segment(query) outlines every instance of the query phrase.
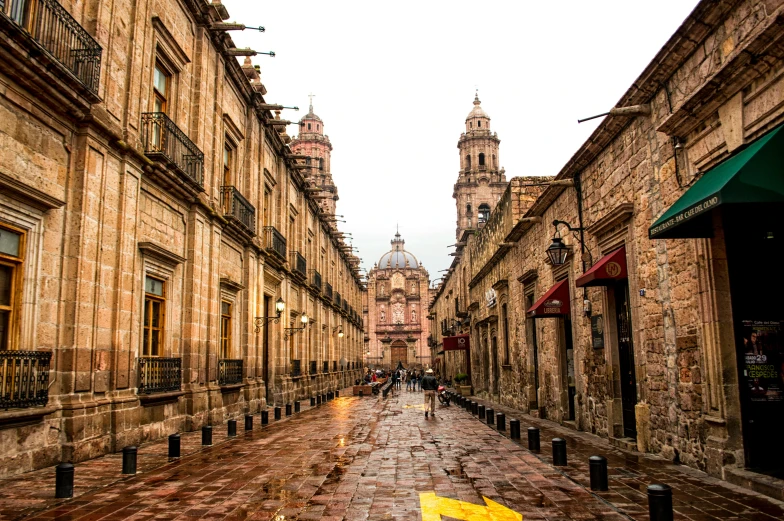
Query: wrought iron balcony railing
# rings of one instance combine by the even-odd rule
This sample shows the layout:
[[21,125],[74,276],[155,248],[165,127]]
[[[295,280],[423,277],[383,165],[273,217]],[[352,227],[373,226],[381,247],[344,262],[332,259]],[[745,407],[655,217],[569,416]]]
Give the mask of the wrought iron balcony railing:
[[218,359],[218,379],[219,385],[232,385],[242,383],[243,377],[243,360],[239,359]]
[[142,113],[142,138],[145,155],[152,159],[163,162],[200,187],[203,187],[203,176],[204,154],[188,137],[165,113],[160,112]]
[[291,370],[290,374],[293,378],[294,377],[302,376],[301,367],[301,360],[291,360]]
[[223,198],[224,216],[237,222],[247,231],[251,234],[255,236],[256,225],[255,208],[234,186],[221,186],[220,190]]
[[287,243],[286,239],[277,229],[271,226],[264,227],[264,245],[267,251],[279,257],[283,262],[286,259]]
[[46,405],[48,400],[49,369],[52,353],[47,351],[0,351],[0,409],[23,408]]
[[312,375],[317,374],[317,361],[310,361],[310,374]]
[[311,286],[315,287],[320,293],[322,290],[322,278],[320,273],[316,270],[311,270]]
[[298,252],[296,251],[291,253],[291,267],[295,274],[299,274],[303,277],[307,277],[307,263],[305,258]]
[[181,358],[139,357],[139,371],[140,381],[138,390],[139,394],[151,394],[175,391],[179,391],[181,388],[182,373],[181,368]]
[[325,295],[327,299],[332,300],[333,296],[333,289],[330,283],[325,283]]
[[[98,92],[101,67],[102,49],[96,40],[55,0],[0,0],[0,15],[8,18],[28,32],[33,39],[47,53],[74,75],[88,90],[97,96]],[[3,8],[8,4],[8,9]]]
[[343,300],[342,304],[342,308],[344,312],[348,312],[348,306],[347,301]]
[[342,304],[342,301],[341,296],[339,292],[335,292],[335,294],[334,301],[337,307],[340,308]]

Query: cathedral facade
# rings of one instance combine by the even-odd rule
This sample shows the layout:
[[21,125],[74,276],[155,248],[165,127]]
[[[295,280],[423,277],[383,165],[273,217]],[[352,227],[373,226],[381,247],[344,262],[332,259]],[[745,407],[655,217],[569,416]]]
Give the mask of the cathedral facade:
[[383,255],[368,275],[365,309],[365,348],[366,367],[392,369],[400,364],[408,368],[428,368],[431,364],[430,351],[427,342],[430,332],[427,310],[429,302],[429,274],[412,253],[405,250],[405,242],[397,232],[391,243],[392,249]]

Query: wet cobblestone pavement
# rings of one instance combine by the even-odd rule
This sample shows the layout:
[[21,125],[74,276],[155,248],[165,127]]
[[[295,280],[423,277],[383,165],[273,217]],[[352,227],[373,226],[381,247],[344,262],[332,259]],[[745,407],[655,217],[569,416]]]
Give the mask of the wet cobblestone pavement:
[[[542,434],[542,454],[528,452],[525,442],[514,441],[458,407],[440,408],[435,418],[424,419],[421,393],[402,392],[387,399],[342,397],[284,419],[261,428],[256,414],[254,430],[244,434],[242,418],[238,418],[238,438],[227,439],[225,425],[213,427],[214,446],[201,448],[199,432],[182,434],[182,459],[166,461],[166,440],[139,446],[138,475],[122,476],[120,453],[76,465],[75,498],[67,500],[54,499],[54,471],[51,467],[0,482],[0,519],[107,520],[111,519],[318,520],[420,520],[422,504],[448,518],[466,519],[477,512],[492,511],[493,520],[520,519],[493,501],[522,515],[523,520],[647,520],[646,484],[659,481],[673,486],[676,519],[703,520],[731,519],[762,520],[784,519],[782,503],[725,484],[690,469],[615,449],[589,435],[564,433],[562,429],[503,408],[508,418],[520,418],[523,431],[535,421]],[[588,491],[587,457],[596,453],[608,457],[610,469],[610,491],[598,493]],[[569,465],[556,468],[551,465],[550,440],[555,434],[568,439]]]

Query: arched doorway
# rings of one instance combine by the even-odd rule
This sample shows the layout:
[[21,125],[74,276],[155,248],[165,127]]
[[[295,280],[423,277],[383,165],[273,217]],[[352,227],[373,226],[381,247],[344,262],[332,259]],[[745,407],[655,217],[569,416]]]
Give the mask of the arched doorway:
[[397,340],[391,343],[391,355],[392,367],[397,366],[398,362],[402,363],[404,367],[408,365],[408,346],[405,341],[401,340]]

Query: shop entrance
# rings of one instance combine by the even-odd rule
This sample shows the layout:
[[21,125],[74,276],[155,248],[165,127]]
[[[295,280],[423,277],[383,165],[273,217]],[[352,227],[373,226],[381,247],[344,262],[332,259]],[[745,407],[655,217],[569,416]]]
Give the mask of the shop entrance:
[[637,394],[634,355],[629,298],[628,280],[621,280],[612,287],[614,296],[618,345],[620,381],[624,436],[631,438],[637,438],[635,409],[637,402]]
[[761,267],[765,264],[776,265],[784,253],[784,227],[778,211],[770,205],[755,205],[754,208],[735,207],[722,212],[726,239],[741,404],[741,411],[746,467],[784,479],[784,446],[781,442],[781,436],[784,431],[784,298],[784,273],[778,269],[767,269],[761,276]]
[[[267,320],[262,331],[262,347],[263,351],[262,362],[262,374],[264,379],[266,391],[266,397],[267,403],[272,403],[272,376],[270,370],[270,338],[269,329],[271,322]],[[264,316],[267,317],[271,316],[272,310],[272,298],[265,295],[263,298],[263,302]]]

